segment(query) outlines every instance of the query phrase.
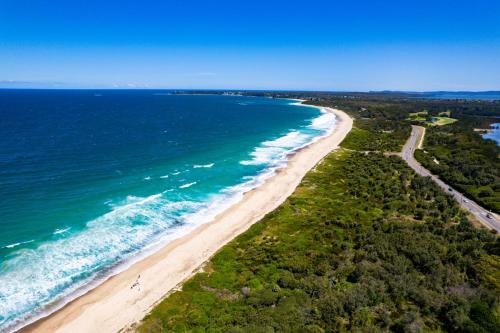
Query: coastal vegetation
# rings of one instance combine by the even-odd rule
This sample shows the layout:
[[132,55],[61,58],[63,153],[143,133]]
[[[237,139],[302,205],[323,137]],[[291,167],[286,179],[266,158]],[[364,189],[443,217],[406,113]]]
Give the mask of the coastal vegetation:
[[[342,145],[350,149],[352,144],[357,145],[359,149],[367,151],[400,151],[400,147],[409,136],[409,123],[427,126],[426,136],[424,144],[425,152],[417,150],[414,155],[420,163],[447,183],[477,202],[484,207],[498,213],[500,209],[500,147],[493,141],[483,139],[476,128],[487,128],[500,117],[500,101],[412,100],[393,97],[389,98],[379,95],[369,97],[349,96],[341,97],[331,96],[322,100],[319,104],[339,107],[355,118],[356,127]],[[370,132],[368,136],[366,130]]]
[[421,111],[419,112],[410,113],[409,116],[409,120],[418,121],[425,121],[427,120],[428,112],[426,111]]
[[277,209],[220,250],[206,265],[203,270],[185,283],[181,291],[176,291],[156,306],[137,328],[139,332],[381,332],[389,331],[402,332],[440,331],[459,332],[498,332],[500,325],[499,313],[500,287],[500,243],[495,235],[486,230],[473,227],[453,199],[430,180],[416,175],[399,157],[383,155],[380,151],[396,149],[402,140],[379,134],[380,124],[385,131],[405,131],[403,122],[397,121],[391,126],[381,114],[374,113],[375,122],[358,120],[354,131],[346,139],[342,149],[332,153],[307,175],[291,197]]
[[473,130],[479,124],[477,119],[465,118],[452,125],[437,128],[431,127],[427,129],[424,144],[424,151],[416,151],[415,155],[418,161],[433,173],[437,175],[447,183],[488,209],[500,213],[500,147],[493,141],[483,139],[479,133]]
[[386,104],[373,101],[333,100],[327,100],[320,102],[307,102],[309,104],[340,108],[348,113],[354,120],[354,128],[342,143],[343,148],[354,150],[381,152],[396,152],[400,151],[404,143],[410,134],[411,130],[409,123],[405,122],[405,116],[398,108],[388,108]]
[[360,118],[354,120],[354,127],[348,137],[343,141],[342,146],[347,149],[357,149],[365,151],[392,152],[400,151],[410,132],[410,126],[386,120],[378,119],[358,119]]

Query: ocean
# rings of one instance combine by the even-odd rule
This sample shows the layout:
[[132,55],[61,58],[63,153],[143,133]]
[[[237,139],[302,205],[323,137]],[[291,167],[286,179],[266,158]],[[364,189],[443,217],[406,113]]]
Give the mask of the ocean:
[[168,242],[211,220],[219,213],[241,199],[243,193],[259,185],[285,165],[290,154],[331,131],[335,125],[335,116],[290,100],[255,97],[204,95],[176,95],[166,91],[138,90],[0,90],[0,274],[0,331],[7,331],[45,315]]

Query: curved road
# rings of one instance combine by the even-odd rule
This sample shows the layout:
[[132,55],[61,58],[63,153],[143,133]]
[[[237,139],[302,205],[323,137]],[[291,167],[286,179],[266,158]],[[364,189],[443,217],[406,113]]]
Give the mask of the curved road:
[[401,156],[408,164],[412,168],[419,174],[425,177],[429,177],[439,186],[448,193],[452,195],[463,208],[472,214],[484,225],[489,228],[500,232],[500,219],[497,215],[490,212],[451,187],[445,183],[436,176],[430,173],[430,171],[424,168],[420,163],[415,160],[414,155],[415,149],[421,149],[425,132],[425,128],[420,126],[412,126],[412,130],[411,135],[404,146],[402,151]]

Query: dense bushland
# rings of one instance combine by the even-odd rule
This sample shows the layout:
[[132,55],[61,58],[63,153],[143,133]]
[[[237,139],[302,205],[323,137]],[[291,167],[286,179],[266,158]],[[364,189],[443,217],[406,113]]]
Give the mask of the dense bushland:
[[500,280],[500,247],[496,236],[485,230],[473,228],[451,197],[442,191],[429,180],[416,175],[397,157],[386,157],[381,154],[340,151],[331,154],[315,170],[310,172],[292,196],[280,207],[222,249],[207,265],[204,272],[197,274],[185,284],[182,291],[176,292],[158,305],[146,318],[138,330],[144,332],[328,332],[336,331],[373,332],[391,331],[402,332],[437,331],[464,332],[499,332],[498,308]]
[[472,119],[464,119],[454,124],[440,127],[427,129],[424,145],[425,151],[417,151],[415,155],[420,162],[433,173],[437,175],[449,184],[465,194],[483,206],[500,214],[500,149],[495,142],[483,139],[473,128],[476,122]]

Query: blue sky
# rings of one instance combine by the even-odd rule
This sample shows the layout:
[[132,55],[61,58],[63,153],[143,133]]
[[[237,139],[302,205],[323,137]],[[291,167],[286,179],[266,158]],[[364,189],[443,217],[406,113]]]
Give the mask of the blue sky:
[[500,1],[486,0],[464,1],[425,0],[415,1],[313,1],[140,1],[0,0],[0,87],[107,88],[166,88],[352,90],[500,90]]

